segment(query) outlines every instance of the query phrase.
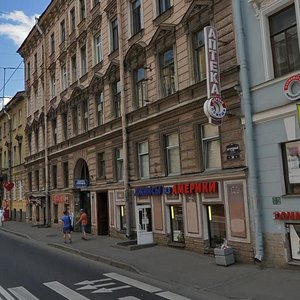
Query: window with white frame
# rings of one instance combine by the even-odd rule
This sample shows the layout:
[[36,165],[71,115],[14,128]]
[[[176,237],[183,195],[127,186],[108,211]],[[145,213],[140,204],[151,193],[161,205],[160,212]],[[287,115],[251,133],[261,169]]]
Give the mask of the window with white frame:
[[118,49],[118,22],[117,18],[113,18],[115,19],[111,20],[111,52],[112,52]]
[[97,124],[98,126],[103,124],[104,123],[104,119],[103,102],[103,92],[101,91],[102,92],[97,92],[95,95],[95,100],[97,116]]
[[50,79],[51,81],[51,96],[53,99],[56,95],[56,81],[55,74],[52,74]]
[[76,26],[76,20],[75,11],[75,7],[73,7],[70,11],[70,30],[71,28],[70,32],[73,32],[75,30]]
[[121,116],[121,85],[119,80],[117,81],[116,81],[112,84],[113,96],[113,104],[114,114],[116,118]]
[[97,159],[98,173],[98,177],[102,178],[105,177],[106,173],[105,172],[105,153],[103,152],[99,153],[97,153]]
[[102,53],[102,43],[101,36],[102,35],[98,34],[94,36],[94,54],[95,64],[97,64],[102,61],[103,58]]
[[159,16],[161,14],[168,10],[171,6],[171,0],[156,0],[157,10]]
[[279,77],[294,71],[298,70],[300,67],[300,57],[298,36],[297,27],[296,14],[294,5],[291,5],[270,16],[269,17],[269,25],[272,53],[274,73],[274,77]]
[[61,86],[63,92],[67,87],[67,69],[66,64],[65,64],[61,66]]
[[206,125],[202,125],[202,140],[203,158],[204,168],[207,169],[220,169],[221,167],[221,154],[220,143],[219,128],[220,127],[209,124],[204,124]]
[[60,31],[61,43],[63,43],[65,41],[66,35],[65,20],[62,20],[60,24]]
[[82,128],[84,132],[88,131],[88,126],[89,128],[88,124],[89,120],[88,122],[88,100],[86,99],[84,99],[82,103]]
[[81,21],[86,18],[86,11],[85,0],[79,0],[80,17],[80,21]]
[[131,15],[131,31],[132,35],[136,34],[138,32],[142,29],[142,11],[141,0],[132,0],[130,4],[131,5],[130,9]]
[[123,180],[123,150],[122,148],[118,148],[116,149],[115,150],[115,155],[116,173],[116,180],[119,181]]
[[194,77],[196,82],[200,81],[206,78],[206,70],[205,55],[205,51],[204,34],[203,30],[202,30],[195,32],[193,35],[193,41],[194,61]]
[[171,133],[173,134],[166,135],[165,139],[166,145],[166,153],[167,173],[168,175],[172,175],[179,174],[181,170],[180,163],[180,156],[179,141],[179,137],[177,133]]
[[83,46],[82,46],[80,50],[81,56],[81,76],[82,76],[87,73],[87,60],[86,45],[85,45]]
[[161,86],[162,96],[167,96],[172,94],[176,91],[175,80],[175,76],[174,57],[174,53],[173,48],[171,48],[160,54],[160,68]]
[[134,92],[135,102],[137,108],[144,106],[147,99],[147,82],[145,76],[145,69],[146,68],[143,67],[133,70],[133,88]]
[[139,176],[141,179],[145,178],[149,178],[149,158],[148,141],[144,141],[139,143],[138,144],[138,156]]

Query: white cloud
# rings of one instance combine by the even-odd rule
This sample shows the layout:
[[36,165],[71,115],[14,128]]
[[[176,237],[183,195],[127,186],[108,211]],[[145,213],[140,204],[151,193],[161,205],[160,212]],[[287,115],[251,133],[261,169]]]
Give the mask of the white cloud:
[[25,15],[23,11],[11,11],[13,12],[4,13],[0,14],[0,35],[3,35],[7,37],[15,42],[17,46],[20,46],[34,25],[35,23],[35,18],[38,15],[30,16]]

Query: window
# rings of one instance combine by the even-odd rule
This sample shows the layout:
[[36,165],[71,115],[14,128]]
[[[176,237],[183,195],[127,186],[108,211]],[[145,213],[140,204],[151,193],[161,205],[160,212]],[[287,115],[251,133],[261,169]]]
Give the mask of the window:
[[118,82],[113,83],[113,97],[114,111],[115,117],[120,117],[121,115],[121,106],[120,108],[121,100],[121,90],[120,81],[116,81]]
[[29,172],[28,175],[28,187],[30,193],[32,190],[32,172]]
[[19,142],[18,147],[19,160],[19,164],[23,163],[22,162],[22,144],[23,143]]
[[28,135],[28,152],[30,156],[32,152],[31,143],[32,135],[30,132]]
[[30,73],[31,71],[30,66],[30,62],[28,62],[27,65],[27,80],[30,80]]
[[117,181],[121,181],[123,178],[123,149],[121,148],[119,148],[115,150],[116,166],[116,177]]
[[51,76],[51,80],[50,78],[51,82],[51,96],[53,99],[56,95],[56,84],[55,79],[56,81],[55,76],[55,74],[54,74],[52,75]]
[[98,153],[97,156],[98,173],[98,177],[105,177],[105,154],[103,151],[102,153]]
[[80,8],[80,21],[81,21],[86,18],[86,11],[85,4],[85,0],[79,0]]
[[86,47],[84,44],[83,48],[82,46],[80,51],[81,53],[81,75],[82,77],[85,73],[86,75],[87,69],[87,62],[86,51]]
[[62,113],[61,118],[61,122],[62,128],[63,138],[65,142],[68,138],[68,127],[67,112],[63,112],[65,113]]
[[294,4],[269,17],[270,35],[271,42],[274,72],[275,77],[278,77],[294,71],[300,68],[300,56],[298,38],[296,17]]
[[170,8],[171,4],[170,5],[170,0],[157,0],[158,9],[158,13],[159,15],[161,14]]
[[131,3],[132,22],[132,33],[133,35],[140,31],[142,27],[141,12],[141,0],[133,0]]
[[197,82],[202,80],[206,78],[206,74],[205,53],[204,34],[203,30],[202,30],[195,33],[194,34],[193,42],[194,56],[194,71],[195,81]]
[[184,229],[183,212],[182,205],[171,205],[170,208],[171,229],[172,236],[172,240],[173,242],[184,243]]
[[39,150],[39,131],[37,128],[35,131],[35,147],[37,153]]
[[73,135],[77,135],[78,133],[78,110],[76,105],[74,108],[73,106],[72,113],[72,117],[73,131]]
[[68,188],[69,186],[69,177],[68,162],[64,162],[63,165],[63,185],[64,183],[63,187],[65,188]]
[[70,20],[71,32],[75,30],[76,26],[76,21],[75,12],[75,8],[73,7],[70,12]]
[[137,107],[141,107],[145,105],[145,103],[147,95],[146,88],[145,69],[143,68],[139,68],[135,70],[134,69],[133,80],[133,86],[135,93],[135,99],[136,105]]
[[55,37],[53,32],[50,37],[50,54],[54,53],[55,49]]
[[22,125],[22,109],[19,109],[19,125]]
[[13,129],[16,129],[16,116],[14,113],[12,119]]
[[220,127],[209,124],[207,124],[202,126],[202,136],[203,150],[204,168],[206,169],[210,169],[221,168],[221,156],[220,143],[219,132],[219,128]]
[[52,179],[52,187],[53,189],[57,188],[57,165],[52,165],[51,171],[52,175],[51,177]]
[[51,121],[52,137],[52,145],[56,145],[57,143],[57,122],[56,118]]
[[114,51],[118,49],[118,22],[117,18],[116,18],[111,21],[111,31],[112,35],[111,33],[112,41],[111,45],[112,47],[112,51]]
[[60,23],[60,27],[61,43],[63,43],[65,41],[66,35],[65,20],[64,20]]
[[88,101],[86,98],[84,101],[83,99],[82,106],[82,127],[84,132],[88,131]]
[[37,72],[37,53],[35,53],[34,56],[34,71]]
[[160,69],[161,75],[161,84],[162,94],[163,96],[167,96],[173,94],[175,91],[175,77],[174,62],[173,49],[169,49],[160,55],[160,61],[161,71]]
[[98,64],[101,60],[102,62],[103,57],[102,56],[102,42],[101,37],[100,35],[96,35],[94,38],[94,43],[95,59],[95,64]]
[[35,90],[34,93],[34,106],[33,104],[34,108],[34,111],[38,109],[38,90]]
[[39,191],[39,170],[35,170],[35,182],[36,190]]
[[126,210],[125,205],[120,205],[119,207],[120,223],[120,230],[126,230]]
[[138,155],[139,173],[139,177],[142,178],[149,178],[149,156],[148,147],[148,143],[149,142],[145,141],[138,144]]
[[103,118],[104,119],[103,102],[103,92],[98,92],[100,93],[96,93],[95,98],[96,105],[97,119],[97,124],[98,126],[103,124],[104,122]]
[[72,78],[72,82],[74,83],[77,79],[77,62],[76,55],[73,55],[71,58],[71,62]]
[[179,138],[177,133],[172,133],[174,134],[167,135],[166,138],[166,149],[167,169],[167,174],[170,175],[179,174],[180,172],[180,159],[179,142]]
[[17,164],[17,155],[16,146],[14,146],[13,149],[13,166],[16,166]]
[[283,162],[285,174],[285,178],[286,192],[288,194],[299,194],[300,192],[300,140],[289,142],[282,144],[283,156]]
[[67,71],[66,64],[64,64],[61,68],[61,86],[62,90],[65,90],[67,87]]

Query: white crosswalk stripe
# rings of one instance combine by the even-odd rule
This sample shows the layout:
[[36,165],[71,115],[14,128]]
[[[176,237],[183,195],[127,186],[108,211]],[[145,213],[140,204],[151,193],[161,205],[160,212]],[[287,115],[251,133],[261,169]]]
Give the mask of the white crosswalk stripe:
[[44,283],[44,285],[56,292],[64,297],[69,300],[75,300],[73,299],[80,300],[90,300],[90,299],[85,297],[69,288],[58,282],[57,281],[53,281],[53,282]]
[[168,291],[164,291],[166,292],[156,293],[156,295],[166,299],[173,300],[190,300],[190,299]]
[[6,298],[3,299],[10,300],[15,300],[15,298],[10,295],[1,285],[0,288],[0,294]]
[[118,300],[140,300],[140,298],[137,298],[133,296],[128,296],[126,297],[118,298]]
[[20,286],[20,287],[11,288],[7,289],[19,300],[38,300],[40,299],[36,297],[32,294],[26,289],[24,287]]

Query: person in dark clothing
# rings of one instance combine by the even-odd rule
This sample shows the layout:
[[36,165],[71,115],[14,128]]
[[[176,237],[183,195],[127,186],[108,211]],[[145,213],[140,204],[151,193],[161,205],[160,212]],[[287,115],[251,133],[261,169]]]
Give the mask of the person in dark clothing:
[[64,243],[66,243],[66,241],[67,235],[70,244],[72,243],[71,236],[71,219],[67,210],[66,209],[63,213],[63,215],[60,219],[63,225],[63,233]]

